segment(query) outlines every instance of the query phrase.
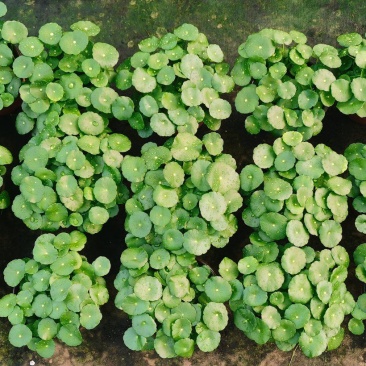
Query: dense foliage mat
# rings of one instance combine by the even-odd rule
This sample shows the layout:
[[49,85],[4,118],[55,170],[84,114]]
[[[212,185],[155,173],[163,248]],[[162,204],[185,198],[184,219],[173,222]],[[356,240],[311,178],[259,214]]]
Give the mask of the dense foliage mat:
[[[357,32],[338,36],[339,49],[325,44],[308,45],[306,36],[300,32],[265,29],[250,35],[238,48],[239,55],[231,69],[219,45],[213,44],[193,24],[184,24],[160,37],[151,36],[138,44],[139,50],[123,61],[114,45],[93,40],[101,29],[87,19],[76,22],[66,31],[53,21],[40,26],[38,35],[30,36],[25,25],[16,20],[3,20],[0,25],[0,109],[5,109],[18,100],[22,104],[14,125],[18,133],[30,137],[19,153],[19,163],[11,170],[11,183],[20,189],[13,199],[2,186],[14,153],[0,146],[0,209],[11,207],[14,214],[31,230],[42,230],[33,247],[32,258],[14,259],[4,269],[4,281],[14,290],[0,299],[0,315],[10,321],[9,342],[16,347],[26,346],[46,358],[53,357],[56,338],[69,346],[78,346],[82,341],[82,332],[96,327],[103,317],[100,308],[109,298],[105,280],[111,266],[108,257],[99,257],[91,263],[81,253],[89,236],[96,233],[124,207],[124,248],[120,257],[121,265],[114,282],[117,293],[114,304],[131,318],[131,326],[123,334],[124,345],[135,351],[155,349],[161,358],[191,357],[196,347],[205,353],[217,349],[231,313],[235,325],[249,338],[260,344],[273,341],[284,352],[299,345],[305,356],[314,357],[340,346],[345,333],[343,323],[348,318],[348,330],[357,336],[363,333],[366,316],[366,293],[355,298],[345,285],[353,258],[356,278],[366,283],[366,243],[360,244],[353,254],[342,241],[342,224],[348,216],[350,201],[358,214],[355,224],[360,233],[366,234],[366,146],[362,143],[353,143],[342,154],[321,143],[315,146],[309,140],[321,132],[326,109],[334,105],[343,113],[366,117],[365,40]],[[237,111],[245,115],[245,129],[253,135],[266,130],[274,135],[273,143],[262,143],[253,149],[253,161],[239,172],[235,159],[224,151],[224,142],[219,132],[221,125],[232,113],[232,98]],[[199,258],[213,248],[223,249],[237,230],[239,215],[252,232],[239,260],[235,262],[226,251],[217,274]],[[131,152],[133,139],[113,130],[111,120],[139,137],[149,139],[134,156]],[[200,124],[213,131],[198,137]],[[0,1],[0,16],[6,16],[6,5]]]

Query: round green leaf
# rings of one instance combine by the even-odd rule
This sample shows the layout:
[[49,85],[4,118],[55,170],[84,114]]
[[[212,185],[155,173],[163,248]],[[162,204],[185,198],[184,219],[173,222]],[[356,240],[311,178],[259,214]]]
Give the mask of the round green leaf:
[[117,186],[114,180],[110,177],[102,177],[97,180],[94,186],[93,191],[95,197],[97,201],[106,205],[111,203],[116,199],[117,195]]
[[284,275],[278,263],[270,263],[266,264],[260,264],[257,269],[256,273],[255,273],[258,285],[261,289],[267,292],[273,292],[279,289],[282,285],[284,281]]
[[322,329],[317,335],[313,336],[308,335],[306,332],[302,332],[299,339],[299,345],[304,354],[308,357],[316,357],[320,355],[326,350],[327,346],[327,337],[324,331]]
[[210,302],[204,307],[203,313],[203,320],[209,329],[217,332],[223,330],[227,326],[228,322],[228,314],[225,305],[220,303]]
[[306,256],[305,252],[301,249],[296,247],[290,247],[285,250],[285,251],[281,259],[281,265],[284,270],[288,273],[293,275],[298,273],[305,267],[306,263]]
[[36,37],[28,37],[24,39],[19,43],[19,49],[23,56],[36,57],[40,55],[44,48],[44,47],[41,41]]
[[19,43],[28,36],[28,31],[25,25],[20,22],[16,21],[5,21],[3,25],[2,26],[1,35],[4,40],[9,42],[10,43],[15,44]]
[[321,242],[324,246],[328,248],[332,248],[334,247],[341,241],[342,237],[342,229],[341,225],[337,222],[333,220],[326,220],[321,223],[321,224],[319,228],[319,237]]
[[137,280],[134,286],[134,291],[139,298],[146,301],[155,301],[161,298],[162,294],[162,286],[158,279],[154,277],[149,276],[145,276]]
[[47,23],[43,25],[42,25],[39,30],[39,39],[43,42],[49,45],[55,45],[58,43],[62,36],[62,27],[55,23]]
[[136,315],[132,317],[132,326],[135,331],[137,335],[145,337],[151,337],[155,333],[157,328],[154,320],[150,315],[146,314],[142,314],[140,315]]
[[132,83],[133,85],[136,89],[137,90],[142,93],[149,93],[153,91],[155,89],[156,85],[156,79],[145,71],[143,68],[137,67],[134,71],[132,77]]
[[198,335],[196,340],[198,348],[202,351],[205,352],[211,352],[215,350],[218,346],[220,342],[221,338],[221,336],[219,332],[213,331],[209,329],[208,330],[204,330],[200,333]]
[[44,340],[50,340],[56,336],[58,328],[56,323],[53,319],[49,318],[44,318],[43,320],[42,318],[38,324],[38,329],[37,327],[39,337]]
[[82,342],[82,337],[80,332],[77,326],[73,324],[68,324],[61,326],[61,327],[58,332],[57,337],[67,345],[70,346],[77,346],[81,344]]
[[[239,53],[240,55],[254,59],[267,59],[275,53],[275,48],[272,42],[272,40],[263,35],[258,33],[249,35],[245,43],[239,47]],[[244,52],[246,53],[241,53],[241,48]]]
[[222,303],[230,299],[230,297],[232,293],[232,289],[229,283],[229,282],[218,276],[213,276],[206,281],[205,286],[205,292],[209,298],[213,301],[217,303]]
[[320,69],[316,71],[315,70],[312,80],[315,86],[320,90],[328,91],[330,90],[330,86],[336,79],[333,73],[330,71],[326,69]]
[[94,266],[95,274],[98,276],[104,276],[108,274],[110,270],[111,266],[109,259],[103,256],[99,256],[99,257],[95,259],[92,263],[93,268]]
[[258,105],[259,103],[259,98],[256,92],[256,88],[255,85],[250,85],[246,87],[245,87],[239,91],[235,99],[235,105],[236,109],[239,113],[246,114],[252,113]]
[[98,306],[94,304],[88,304],[83,307],[82,308],[80,314],[80,324],[87,329],[94,329],[100,322],[102,318],[102,315],[100,311]]
[[76,29],[75,31],[62,33],[63,34],[59,42],[60,47],[66,54],[70,54],[75,55],[80,54],[87,46],[88,42],[88,38],[87,34],[80,30]]
[[93,45],[92,53],[94,61],[95,60],[104,68],[109,68],[113,67],[117,64],[119,56],[119,54],[116,48],[109,44],[105,43],[98,42]]
[[24,324],[18,324],[13,326],[10,330],[9,335],[9,341],[13,346],[17,347],[21,347],[26,345],[31,341],[32,337],[32,331]]
[[294,276],[290,281],[288,287],[288,291],[291,301],[298,303],[305,304],[311,299],[313,295],[313,291],[310,283],[306,275],[301,273]]

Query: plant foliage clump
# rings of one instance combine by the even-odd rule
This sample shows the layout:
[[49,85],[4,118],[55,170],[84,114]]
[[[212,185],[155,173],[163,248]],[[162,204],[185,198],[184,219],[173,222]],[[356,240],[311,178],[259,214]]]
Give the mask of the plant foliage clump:
[[171,136],[177,132],[189,132],[195,135],[199,123],[203,122],[212,130],[216,130],[221,126],[221,121],[228,118],[231,113],[231,104],[220,96],[233,90],[234,82],[229,73],[230,66],[224,62],[224,55],[219,45],[209,43],[206,36],[191,24],[183,24],[171,33],[167,33],[160,38],[153,36],[143,40],[139,44],[139,50],[117,68],[116,87],[122,91],[132,89],[132,99],[126,98],[120,104],[120,108],[116,108],[114,115],[117,119],[127,120],[132,128],[136,129],[141,137],[147,137],[154,133],[163,136]]
[[348,275],[349,257],[345,248],[339,245],[332,248],[316,251],[309,246],[299,247],[289,243],[285,245],[279,245],[275,242],[266,242],[260,239],[258,233],[253,233],[250,237],[251,243],[245,246],[243,250],[243,258],[238,261],[237,268],[240,277],[232,280],[235,285],[236,290],[230,301],[230,306],[234,313],[234,322],[237,327],[258,344],[263,344],[273,340],[282,351],[291,351],[298,343],[303,353],[308,357],[317,357],[325,351],[337,348],[340,344],[344,335],[343,322],[346,315],[353,314],[356,302],[344,283]]
[[[0,110],[2,110],[12,106],[19,95],[19,89],[23,80],[14,72],[14,62],[17,57],[17,53],[16,49],[21,41],[27,37],[28,31],[24,24],[18,21],[10,20],[2,20],[0,26]],[[0,2],[0,18],[2,18],[7,14],[7,6],[2,2]]]
[[142,146],[141,157],[126,156],[122,163],[122,173],[131,184],[134,194],[125,204],[127,215],[125,223],[127,248],[121,254],[121,268],[114,284],[119,292],[115,300],[116,306],[131,316],[133,326],[124,333],[124,342],[131,350],[154,349],[162,358],[169,358],[177,356],[191,357],[196,343],[200,350],[207,352],[215,350],[220,342],[220,331],[226,327],[228,316],[224,302],[230,298],[232,291],[229,282],[218,276],[212,276],[209,267],[197,264],[196,257],[206,253],[212,245],[219,248],[224,247],[237,228],[234,213],[242,206],[242,200],[238,192],[240,184],[239,175],[235,171],[235,160],[229,155],[222,153],[223,141],[216,132],[205,134],[202,140],[188,133],[179,133],[162,147],[150,142]]
[[93,263],[89,263],[86,257],[78,253],[84,248],[86,241],[86,236],[77,230],[70,233],[46,234],[39,236],[35,242],[32,258],[16,259],[11,261],[4,270],[4,279],[9,286],[14,287],[14,291],[0,299],[0,317],[7,317],[12,326],[9,333],[9,342],[16,347],[26,346],[46,359],[53,356],[55,349],[55,338],[70,346],[79,346],[82,342],[82,336],[79,328],[94,329],[103,318],[99,307],[108,301],[109,296],[104,277],[110,270],[110,261],[104,257],[98,257]]
[[[115,301],[116,307],[127,313],[131,318],[132,326],[125,331],[123,338],[125,345],[132,350],[155,350],[161,358],[186,357],[191,357],[197,345],[202,352],[211,352],[217,348],[221,339],[220,331],[224,329],[228,322],[228,313],[224,302],[230,298],[231,288],[228,282],[217,276],[213,276],[209,267],[197,263],[193,254],[175,254],[171,251],[161,248],[155,248],[149,244],[139,244],[128,241],[128,248],[123,251],[121,257],[122,265],[114,283],[118,291]],[[216,295],[219,290],[221,295]]]
[[236,162],[230,155],[222,153],[223,147],[223,141],[217,132],[212,132],[205,135],[201,140],[190,133],[179,133],[162,147],[150,142],[144,145],[141,150],[141,157],[126,156],[122,162],[122,174],[131,184],[133,195],[125,204],[127,214],[125,228],[128,233],[128,238],[132,240],[141,238],[149,244],[163,247],[168,250],[182,254],[202,255],[208,251],[212,245],[219,248],[224,247],[237,229],[237,221],[234,213],[242,206],[242,199],[239,193],[240,183],[239,175],[236,171]]
[[74,227],[89,233],[95,233],[99,232],[108,219],[115,216],[119,210],[118,205],[126,201],[128,194],[127,188],[123,183],[120,168],[123,157],[122,152],[129,150],[131,144],[129,139],[123,134],[109,133],[105,131],[103,119],[99,115],[91,116],[87,112],[79,116],[72,114],[64,114],[61,118],[70,121],[75,124],[75,128],[88,120],[93,126],[93,118],[101,120],[102,126],[96,135],[84,134],[78,139],[75,135],[60,134],[48,137],[37,134],[22,148],[19,156],[21,164],[15,167],[12,172],[12,182],[20,188],[20,194],[13,200],[12,209],[16,217],[22,220],[32,230],[41,229],[49,231],[53,231],[61,228]]
[[348,162],[344,156],[335,152],[324,144],[320,144],[314,147],[311,143],[302,141],[302,134],[296,131],[291,131],[276,139],[272,146],[264,143],[257,146],[253,152],[254,164],[250,164],[244,167],[240,174],[241,180],[241,187],[246,197],[247,206],[244,210],[242,216],[245,224],[253,228],[258,232],[261,239],[268,242],[286,239],[292,244],[298,247],[303,247],[308,243],[311,235],[318,236],[321,243],[328,248],[334,247],[341,241],[342,235],[341,223],[345,220],[348,214],[348,204],[347,195],[351,192],[352,185],[350,181],[340,176],[347,170]]
[[6,174],[7,170],[6,165],[10,165],[13,161],[13,157],[11,153],[6,147],[2,146],[0,146],[0,209],[4,209],[8,207],[9,206],[11,201],[10,198],[9,194],[4,188],[4,181],[3,176]]
[[307,36],[297,31],[286,32],[274,29],[264,29],[259,32],[248,36],[244,43],[240,45],[238,50],[239,56],[231,73],[236,84],[242,88],[238,93],[235,101],[235,105],[238,112],[249,115],[245,121],[245,128],[250,134],[255,134],[262,130],[278,134],[291,130],[295,130],[303,133],[304,141],[321,132],[325,109],[334,105],[344,114],[356,114],[361,117],[366,116],[365,102],[366,98],[366,79],[363,75],[366,64],[366,54],[363,49],[363,37],[357,33],[349,33],[340,35],[337,39],[341,49],[325,44],[318,44],[312,47],[307,44]]

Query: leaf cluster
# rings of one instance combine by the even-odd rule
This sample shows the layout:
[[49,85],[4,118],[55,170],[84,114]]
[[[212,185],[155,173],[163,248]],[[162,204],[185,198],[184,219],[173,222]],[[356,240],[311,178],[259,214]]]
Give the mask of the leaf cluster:
[[[118,204],[124,203],[128,194],[127,187],[123,184],[120,166],[123,158],[122,153],[128,150],[131,145],[130,140],[122,134],[104,132],[104,124],[97,135],[82,134],[79,139],[73,135],[63,135],[46,137],[42,134],[36,134],[21,150],[19,156],[21,163],[12,170],[12,182],[20,188],[20,194],[13,200],[12,209],[16,217],[22,220],[32,230],[41,229],[49,231],[53,231],[60,228],[75,227],[89,233],[96,233],[100,231],[106,221],[117,214],[119,210]],[[79,116],[63,114],[60,121],[73,121],[76,128],[88,120],[92,124],[93,117],[87,112]]]
[[[94,42],[90,39],[101,31],[97,25],[89,21],[81,21],[72,24],[70,31],[64,31],[57,23],[48,23],[41,26],[38,33],[38,37],[25,37],[19,42],[20,56],[15,59],[12,67],[15,74],[22,79],[22,84],[19,89],[23,112],[17,116],[16,125],[19,134],[25,134],[33,130],[39,132],[43,130],[46,118],[53,112],[53,122],[46,123],[48,132],[53,135],[58,124],[56,113],[60,116],[65,113],[70,113],[75,115],[92,110],[98,114],[112,116],[112,104],[117,104],[119,95],[108,85],[115,74],[114,67],[118,61],[119,55],[117,50],[109,44],[98,42]],[[81,128],[82,132],[96,135],[98,128],[85,123]],[[75,134],[75,128],[73,124],[68,128],[64,125],[59,128],[66,133]]]
[[139,50],[119,66],[115,81],[118,90],[132,90],[132,99],[126,99],[125,112],[121,114],[120,119],[127,119],[131,127],[137,130],[141,137],[147,137],[154,133],[163,136],[171,136],[177,132],[189,132],[195,135],[199,123],[204,123],[212,130],[216,130],[221,126],[221,121],[228,118],[231,113],[231,105],[227,100],[220,98],[221,94],[232,92],[235,83],[229,73],[230,66],[224,62],[224,56],[220,47],[216,44],[210,44],[204,34],[191,24],[182,24],[171,33],[169,32],[159,38],[154,36],[143,40],[139,43]]
[[121,259],[122,265],[114,283],[118,291],[115,301],[116,307],[127,313],[132,321],[132,326],[125,331],[123,338],[125,345],[132,350],[148,350],[155,349],[161,358],[186,357],[192,357],[196,344],[203,352],[210,352],[217,348],[221,339],[220,331],[224,329],[228,322],[228,312],[223,302],[228,300],[231,295],[231,288],[228,282],[217,276],[213,276],[209,267],[205,265],[199,265],[191,253],[175,254],[171,251],[160,247],[156,247],[141,240],[132,241],[126,238],[127,249],[122,252]]
[[276,139],[273,145],[261,144],[256,147],[253,152],[254,164],[250,164],[244,167],[240,174],[241,187],[246,197],[247,206],[241,214],[245,224],[257,230],[262,240],[270,242],[285,239],[295,246],[302,247],[308,243],[311,235],[318,236],[321,243],[329,249],[335,246],[342,240],[342,228],[340,223],[344,221],[348,214],[348,203],[347,196],[351,191],[352,183],[341,175],[347,170],[348,162],[344,156],[335,152],[324,144],[320,144],[314,147],[311,143],[302,141],[302,134],[297,131],[289,131]]
[[132,320],[132,327],[125,332],[124,343],[132,350],[154,349],[162,358],[191,357],[196,343],[200,351],[209,352],[217,348],[221,337],[219,332],[226,327],[228,320],[227,310],[223,303],[230,298],[232,291],[229,282],[218,276],[212,276],[209,267],[197,264],[196,257],[207,252],[212,245],[219,248],[224,247],[237,228],[234,213],[242,206],[242,199],[238,192],[240,183],[235,161],[231,156],[223,153],[223,139],[215,132],[206,134],[201,140],[186,132],[177,134],[175,138],[160,146],[150,142],[142,146],[141,157],[126,156],[122,163],[122,172],[131,185],[134,194],[125,204],[127,215],[125,223],[127,248],[121,254],[121,268],[115,282],[118,293],[115,302],[117,307],[129,314]]
[[286,351],[293,349],[298,343],[303,353],[308,357],[315,357],[327,350],[335,349],[341,344],[344,334],[344,330],[341,326],[346,315],[355,314],[355,308],[356,302],[344,283],[347,277],[349,262],[349,257],[345,248],[339,245],[332,248],[316,251],[309,246],[298,247],[290,243],[279,245],[275,242],[266,242],[261,239],[258,233],[253,233],[250,237],[251,243],[245,246],[243,250],[243,257],[231,270],[240,273],[239,279],[234,278],[236,290],[230,301],[230,306],[234,313],[234,321],[237,327],[258,344],[263,344],[273,340],[279,349]]
[[365,89],[366,81],[363,75],[366,65],[365,61],[364,40],[359,33],[349,33],[341,35],[337,38],[340,48],[324,44],[318,44],[312,47],[307,44],[307,39],[305,35],[296,31],[285,32],[281,30],[271,29],[264,29],[257,33],[249,35],[244,43],[239,46],[239,56],[231,72],[236,84],[243,88],[238,92],[235,102],[236,109],[241,113],[248,114],[245,123],[246,130],[251,134],[255,134],[262,130],[278,134],[291,130],[295,130],[303,133],[304,141],[321,132],[325,110],[334,104],[343,114],[356,114],[362,117],[366,116],[364,103],[366,99]]
[[351,143],[345,150],[344,154],[348,161],[349,169],[348,169],[351,182],[352,182],[352,189],[350,193],[350,197],[352,198],[352,203],[353,207],[360,215],[356,219],[355,225],[358,231],[362,233],[366,233],[365,219],[366,207],[366,176],[365,172],[366,164],[366,155],[365,144],[361,143]]
[[236,163],[232,156],[222,153],[223,147],[223,141],[217,132],[212,132],[205,135],[201,140],[190,133],[178,133],[175,138],[169,141],[162,147],[150,142],[142,146],[141,157],[126,156],[122,162],[122,172],[125,178],[131,182],[132,196],[125,204],[127,215],[125,223],[125,228],[128,233],[127,240],[142,239],[148,243],[171,251],[175,254],[184,254],[201,255],[207,252],[212,245],[219,248],[224,247],[237,229],[237,221],[234,213],[242,206],[242,198],[238,192],[240,185],[239,174],[235,171]]
[[79,254],[86,242],[86,236],[77,230],[70,233],[50,234],[43,234],[36,239],[32,258],[16,259],[9,262],[4,271],[4,279],[9,286],[14,287],[14,291],[0,299],[0,317],[7,317],[12,326],[9,333],[9,341],[13,346],[18,347],[26,346],[45,358],[52,357],[55,350],[55,338],[70,346],[76,346],[82,344],[82,336],[79,328],[93,329],[98,325],[102,317],[99,307],[108,301],[109,296],[104,277],[110,270],[110,261],[104,257],[98,257],[91,265],[85,256]]
[[353,254],[353,257],[356,268],[355,273],[356,271],[356,277],[361,281],[365,283],[366,283],[366,243],[361,243],[363,244],[358,245]]
[[[0,110],[11,106],[19,95],[19,88],[21,84],[21,79],[15,74],[12,66],[17,54],[16,48],[18,44],[18,39],[24,36],[27,36],[28,32],[27,28],[21,22],[15,21],[7,21],[1,20],[0,23]],[[2,2],[0,2],[0,18],[5,16],[7,12],[7,6]],[[18,33],[19,38],[15,36]]]
[[4,184],[3,176],[6,174],[7,170],[6,165],[10,165],[13,161],[13,157],[11,153],[6,147],[2,146],[0,146],[0,209],[4,209],[8,207],[10,204],[10,198],[9,193],[5,190],[3,186]]

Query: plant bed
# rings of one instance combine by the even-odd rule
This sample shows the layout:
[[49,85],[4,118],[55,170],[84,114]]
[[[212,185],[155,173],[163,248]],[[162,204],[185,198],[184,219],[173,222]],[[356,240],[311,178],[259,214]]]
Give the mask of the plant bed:
[[[211,352],[218,348],[230,319],[226,303],[231,307],[235,324],[251,339],[261,345],[272,339],[281,350],[292,350],[298,343],[306,357],[315,357],[340,346],[344,331],[342,325],[345,316],[353,315],[347,328],[356,335],[362,335],[366,298],[357,288],[352,295],[344,284],[348,272],[356,269],[356,277],[364,282],[363,245],[356,250],[354,265],[349,266],[353,251],[363,238],[359,233],[352,245],[343,245],[343,224],[350,219],[347,195],[362,214],[356,220],[356,228],[364,234],[364,145],[328,147],[320,132],[326,119],[324,109],[336,100],[339,111],[347,114],[362,109],[361,79],[351,72],[363,67],[361,56],[352,64],[350,57],[361,43],[354,34],[340,37],[341,51],[326,45],[307,46],[302,33],[267,30],[251,35],[239,49],[240,56],[233,70],[224,62],[220,46],[210,44],[194,25],[184,24],[161,38],[151,37],[140,42],[138,52],[118,66],[119,54],[113,46],[92,40],[100,28],[88,21],[78,21],[67,31],[52,23],[41,26],[38,37],[28,37],[26,28],[18,22],[4,22],[2,34],[6,41],[19,45],[22,53],[12,65],[15,76],[27,79],[20,88],[23,109],[16,119],[17,133],[33,135],[20,149],[12,151],[20,160],[12,172],[12,181],[21,190],[13,195],[12,211],[30,229],[54,232],[36,239],[33,254],[41,266],[41,274],[26,266],[31,260],[12,259],[3,272],[8,286],[21,285],[21,295],[5,296],[0,301],[0,314],[11,322],[9,341],[16,347],[27,346],[46,358],[53,357],[53,336],[74,347],[81,342],[76,327],[94,328],[101,319],[96,307],[107,301],[105,282],[97,276],[108,273],[109,259],[97,258],[104,251],[114,266],[115,305],[132,318],[132,327],[124,320],[123,342],[132,351],[155,350],[161,358],[194,357],[194,351]],[[238,114],[230,121],[232,96],[223,99],[220,94],[233,91],[235,81],[242,88],[234,102],[239,113],[254,113],[247,118],[247,129],[258,134],[255,138],[237,134]],[[65,282],[65,312],[73,315],[56,317],[40,310],[59,300],[57,281]],[[73,252],[83,248],[71,240],[76,228],[95,238],[86,247],[95,261],[90,266],[85,257]],[[195,260],[202,255],[219,270],[216,275]],[[22,290],[36,296],[35,306],[24,302]],[[140,148],[135,142],[137,136],[151,138]],[[275,140],[259,130],[272,131],[278,136]],[[306,64],[310,58],[318,59],[317,66]],[[284,51],[293,40],[297,44],[288,51]],[[333,141],[340,129],[327,136]],[[350,78],[338,76],[338,68]],[[320,341],[312,348],[312,336]],[[227,154],[224,140],[231,143]],[[293,76],[283,74],[284,66]],[[53,329],[50,335],[42,325]],[[350,91],[348,100],[342,94]],[[299,311],[305,315],[298,321]],[[63,278],[75,272],[71,279]]]

